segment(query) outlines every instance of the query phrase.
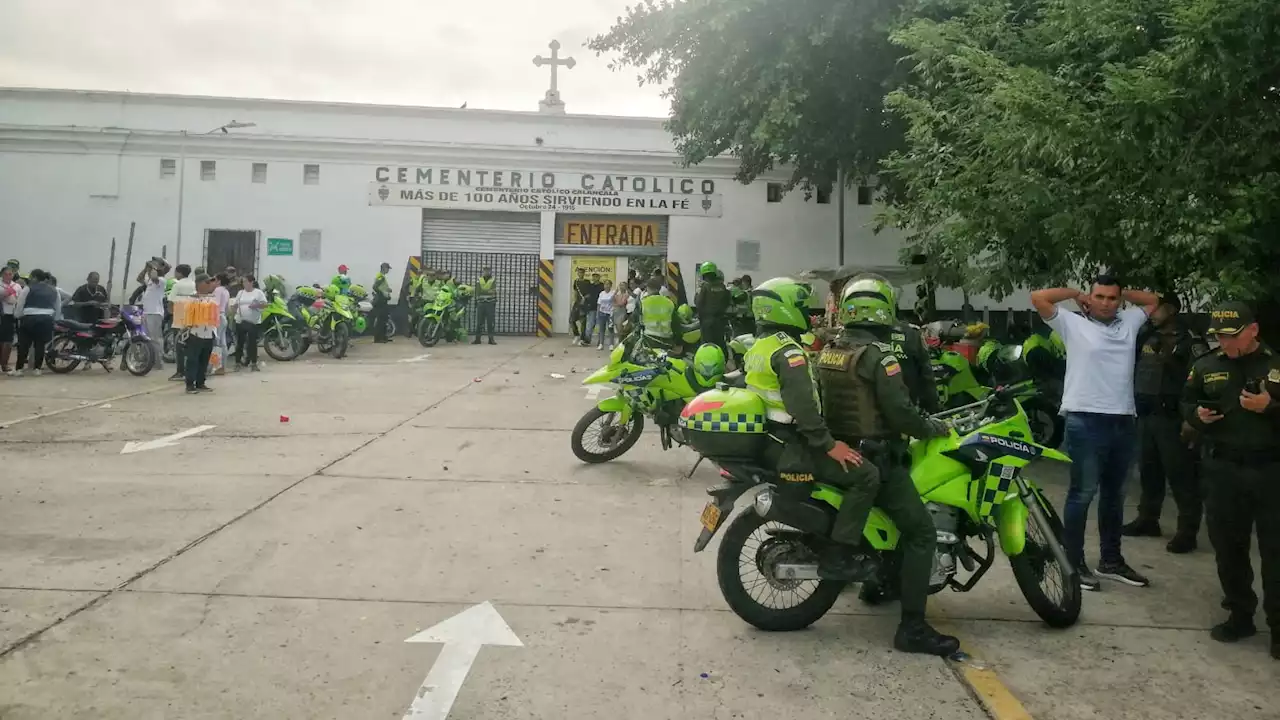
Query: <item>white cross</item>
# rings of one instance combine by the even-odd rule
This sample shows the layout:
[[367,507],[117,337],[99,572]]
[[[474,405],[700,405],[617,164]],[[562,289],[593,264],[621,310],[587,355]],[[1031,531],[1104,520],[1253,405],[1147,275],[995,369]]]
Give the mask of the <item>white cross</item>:
[[534,65],[539,67],[549,64],[551,72],[551,84],[547,96],[547,100],[558,105],[558,67],[563,66],[571,70],[576,64],[575,59],[571,57],[560,59],[557,53],[561,46],[558,41],[552,40],[549,45],[551,52],[551,58],[545,58],[539,55],[533,59]]

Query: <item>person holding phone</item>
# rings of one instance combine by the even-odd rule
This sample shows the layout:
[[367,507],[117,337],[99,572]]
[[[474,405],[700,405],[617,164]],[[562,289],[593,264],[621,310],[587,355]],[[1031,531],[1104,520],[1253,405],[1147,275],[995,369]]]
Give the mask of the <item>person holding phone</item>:
[[1280,402],[1280,356],[1259,342],[1257,324],[1249,305],[1232,301],[1212,309],[1209,333],[1219,341],[1220,349],[1201,358],[1191,368],[1180,405],[1184,420],[1204,437],[1203,479],[1207,492],[1207,524],[1229,617],[1211,629],[1212,639],[1231,644],[1255,634],[1254,616],[1259,602],[1254,590],[1250,547],[1255,525],[1260,553],[1264,612],[1271,631],[1271,656],[1280,660],[1280,482]]

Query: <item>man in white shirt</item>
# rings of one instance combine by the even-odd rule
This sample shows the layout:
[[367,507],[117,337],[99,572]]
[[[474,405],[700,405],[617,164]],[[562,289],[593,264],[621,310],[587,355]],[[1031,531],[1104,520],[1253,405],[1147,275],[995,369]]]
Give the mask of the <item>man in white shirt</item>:
[[145,329],[155,349],[156,355],[156,367],[161,370],[164,364],[163,355],[163,324],[165,313],[166,280],[163,276],[168,265],[161,265],[154,260],[147,262],[142,280],[144,285],[141,301]]
[[[1031,302],[1045,322],[1061,336],[1067,350],[1065,385],[1061,409],[1066,418],[1064,448],[1072,459],[1069,490],[1063,513],[1064,541],[1068,557],[1078,568],[1083,590],[1100,590],[1098,575],[1139,587],[1146,587],[1150,581],[1127,565],[1121,553],[1121,530],[1123,523],[1124,486],[1136,442],[1133,375],[1136,344],[1139,331],[1160,303],[1155,293],[1125,289],[1110,275],[1098,275],[1088,296],[1073,288],[1042,289],[1031,293]],[[1101,557],[1094,574],[1084,562],[1084,538],[1088,511],[1095,495],[1099,496],[1098,517]],[[1075,299],[1085,313],[1080,315],[1059,310],[1057,303]],[[1135,306],[1120,310],[1122,299]]]
[[[177,297],[190,297],[196,295],[196,283],[191,277],[191,267],[187,264],[179,264],[174,269],[175,281],[168,294],[168,300],[172,303]],[[176,371],[168,380],[175,381],[185,381],[186,353],[184,342],[176,341],[175,353]]]

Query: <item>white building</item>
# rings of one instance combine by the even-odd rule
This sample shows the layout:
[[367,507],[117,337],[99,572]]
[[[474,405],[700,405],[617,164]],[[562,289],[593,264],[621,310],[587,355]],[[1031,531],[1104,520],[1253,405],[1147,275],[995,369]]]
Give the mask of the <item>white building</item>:
[[[837,263],[838,203],[830,196],[779,195],[783,172],[745,186],[731,179],[737,163],[728,157],[683,169],[660,119],[496,111],[32,89],[0,89],[0,256],[53,271],[70,288],[92,269],[108,275],[112,237],[116,239],[115,297],[133,289],[123,265],[130,222],[136,223],[129,276],[153,255],[214,270],[229,264],[262,276],[278,272],[295,284],[326,280],[346,263],[356,281],[369,285],[381,261],[392,263],[397,282],[412,255],[470,281],[483,265],[493,265],[501,288],[499,331],[533,334],[537,326],[539,260],[554,268],[554,327],[567,328],[569,288],[575,256],[624,278],[631,257],[663,255],[690,277],[697,263],[713,259],[730,278],[747,272],[758,280]],[[892,231],[873,235],[871,193],[853,188],[846,197],[846,262],[896,263],[900,242]],[[959,298],[943,296],[940,307],[959,307]]]

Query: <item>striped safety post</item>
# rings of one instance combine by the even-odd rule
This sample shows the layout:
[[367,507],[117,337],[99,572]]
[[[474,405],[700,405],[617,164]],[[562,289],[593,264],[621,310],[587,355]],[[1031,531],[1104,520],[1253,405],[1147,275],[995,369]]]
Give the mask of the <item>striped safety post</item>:
[[538,279],[537,337],[552,337],[552,296],[554,269],[554,260],[539,259]]
[[668,287],[675,296],[677,300],[676,305],[688,304],[687,296],[679,263],[668,261],[666,264],[666,276]]

